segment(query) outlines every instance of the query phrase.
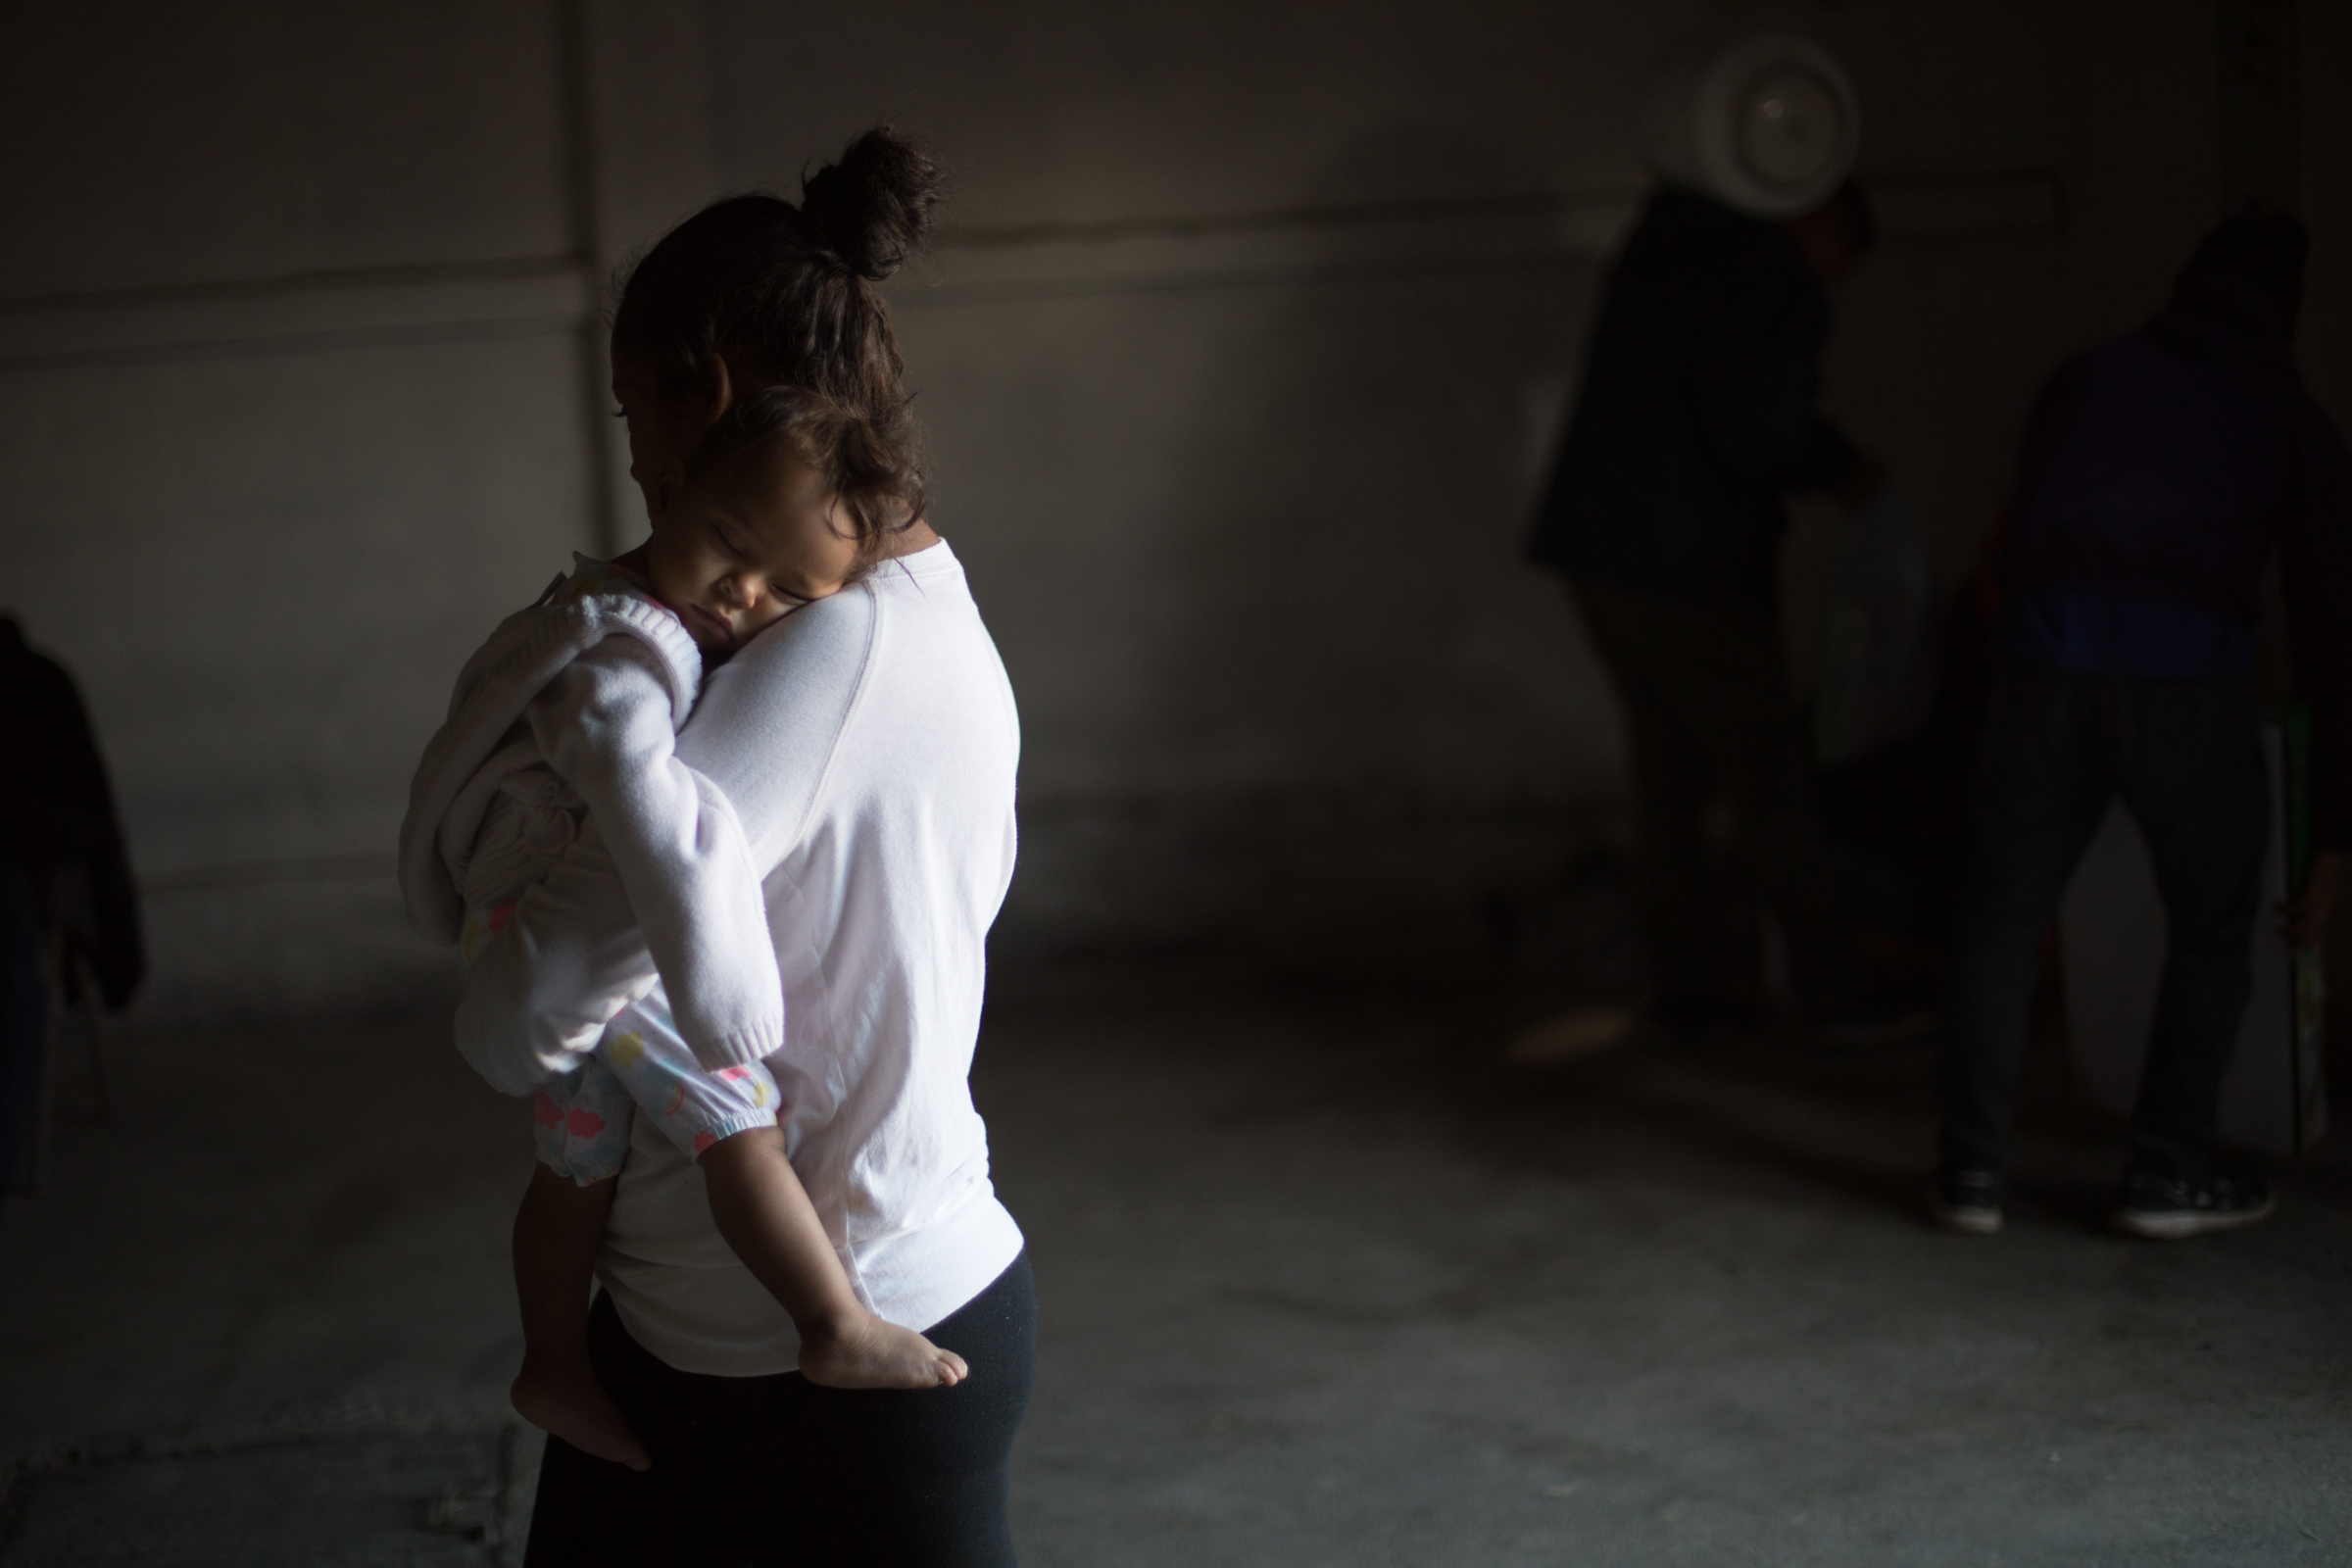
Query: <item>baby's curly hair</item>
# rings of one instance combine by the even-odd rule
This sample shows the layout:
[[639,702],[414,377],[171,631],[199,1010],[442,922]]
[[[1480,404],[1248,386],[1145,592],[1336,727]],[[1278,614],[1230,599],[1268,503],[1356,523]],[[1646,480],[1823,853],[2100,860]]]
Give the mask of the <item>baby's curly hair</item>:
[[746,452],[778,450],[816,472],[847,514],[857,542],[857,565],[860,574],[884,557],[891,541],[922,518],[926,497],[914,421],[905,400],[891,400],[869,414],[837,399],[793,385],[765,387],[733,406],[699,443],[686,464],[690,480]]

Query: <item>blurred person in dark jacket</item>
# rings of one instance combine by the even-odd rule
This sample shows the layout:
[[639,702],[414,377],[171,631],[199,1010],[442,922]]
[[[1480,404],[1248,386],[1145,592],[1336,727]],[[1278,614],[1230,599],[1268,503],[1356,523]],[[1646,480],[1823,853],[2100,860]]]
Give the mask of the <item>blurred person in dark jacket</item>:
[[69,1001],[79,1001],[81,986],[91,979],[109,1008],[123,1006],[145,972],[136,898],[107,776],[84,707],[69,674],[59,663],[29,649],[16,620],[0,616],[0,1186],[14,1178],[37,1089],[47,1009],[49,942],[57,943]]
[[1868,501],[1884,478],[1879,466],[1818,411],[1819,358],[1832,325],[1830,288],[1845,277],[1876,239],[1874,218],[1850,181],[1813,213],[1783,222],[1743,215],[1706,195],[1670,185],[1658,190],[1610,273],[1581,391],[1528,547],[1535,560],[1563,572],[1621,701],[1636,797],[1638,895],[1653,980],[1652,1020],[1679,1034],[1700,1033],[1730,1013],[1710,939],[1716,923],[1704,817],[1718,799],[1730,798],[1741,857],[1785,934],[1799,1015],[1822,1041],[1860,1043],[1921,1032],[1931,1015],[1871,980],[1837,890],[1816,805],[1810,760],[1789,698],[1778,604],[1777,557],[1790,495],[1827,492],[1852,507]]
[[2332,905],[2352,820],[2352,462],[2328,416],[2301,386],[2289,352],[2309,241],[2292,218],[2231,219],[2207,236],[2180,276],[2171,304],[2142,330],[2080,354],[2046,385],[2027,424],[2014,502],[1996,557],[1995,671],[1976,767],[1972,849],[1954,953],[1948,1030],[1940,1075],[1942,1160],[1931,1207],[1949,1229],[1998,1231],[2009,1123],[2040,935],[2111,801],[2120,798],[2142,829],[2167,913],[2167,949],[2116,1225],[2131,1234],[2170,1240],[2257,1221],[2273,1209],[2267,1183],[2213,1167],[2219,1094],[2252,987],[2251,945],[2272,806],[2253,680],[2262,575],[2272,548],[2281,552],[2296,687],[2314,710],[2311,794],[2316,859],[2304,892],[2284,912],[2284,935],[2298,947],[2316,942]]

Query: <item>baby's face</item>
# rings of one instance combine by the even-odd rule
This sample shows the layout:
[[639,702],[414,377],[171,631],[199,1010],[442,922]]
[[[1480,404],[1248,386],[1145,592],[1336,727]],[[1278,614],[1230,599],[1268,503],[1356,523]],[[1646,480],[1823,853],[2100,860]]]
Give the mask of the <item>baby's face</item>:
[[816,472],[778,451],[750,451],[728,459],[685,487],[665,509],[646,552],[646,573],[657,596],[679,616],[705,653],[727,654],[798,606],[839,591],[856,565],[856,547],[845,516]]

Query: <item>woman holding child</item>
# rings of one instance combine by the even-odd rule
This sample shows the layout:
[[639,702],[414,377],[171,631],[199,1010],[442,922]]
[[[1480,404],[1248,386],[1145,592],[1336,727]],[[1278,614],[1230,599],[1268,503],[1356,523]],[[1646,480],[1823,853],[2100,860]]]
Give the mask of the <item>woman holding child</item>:
[[[983,994],[984,941],[1013,868],[1017,724],[1011,692],[954,554],[924,523],[900,357],[875,288],[921,238],[938,179],[922,155],[879,130],[806,182],[800,206],[760,195],[717,202],[662,238],[628,278],[613,321],[613,384],[656,539],[622,560],[696,637],[709,672],[674,742],[675,760],[724,796],[756,878],[785,1002],[782,1043],[693,1039],[691,1056],[771,1073],[783,1114],[751,1134],[680,1147],[639,1103],[617,1178],[592,1212],[602,1234],[583,1365],[626,1427],[625,1464],[550,1436],[527,1559],[530,1564],[1011,1563],[1005,1467],[1031,1385],[1035,1302],[1021,1233],[990,1185],[986,1133],[966,1089]],[[496,1087],[522,1094],[572,1069],[625,1021],[635,1040],[691,1013],[688,997],[668,997],[594,809],[550,870],[503,910],[470,974],[457,1028],[462,1051]],[[824,1378],[803,1348],[842,1325],[877,1357],[937,1357],[940,1374],[868,1371],[836,1343]],[[770,1217],[730,1211],[744,1161],[788,1150]],[[549,1202],[573,1202],[544,1167]]]

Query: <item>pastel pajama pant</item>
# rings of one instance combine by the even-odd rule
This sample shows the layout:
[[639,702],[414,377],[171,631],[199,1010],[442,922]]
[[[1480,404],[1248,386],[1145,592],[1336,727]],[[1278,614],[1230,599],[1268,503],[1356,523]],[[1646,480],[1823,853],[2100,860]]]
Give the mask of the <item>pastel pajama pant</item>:
[[[575,1068],[547,1082],[534,1095],[535,1143],[540,1162],[582,1187],[616,1175],[627,1153],[635,1114],[653,1115],[660,1130],[692,1157],[732,1134],[779,1122],[779,1093],[772,1075],[759,1062],[712,1071],[702,1068],[678,1032],[663,991],[659,987],[612,1018],[595,1051]],[[461,951],[472,960],[504,924],[511,903],[469,918]]]

